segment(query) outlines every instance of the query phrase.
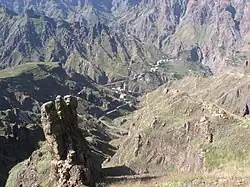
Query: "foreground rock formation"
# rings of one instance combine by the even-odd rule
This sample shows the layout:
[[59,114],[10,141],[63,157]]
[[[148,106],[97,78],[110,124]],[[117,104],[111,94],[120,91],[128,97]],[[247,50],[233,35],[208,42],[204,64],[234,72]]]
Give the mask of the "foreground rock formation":
[[94,168],[90,158],[90,151],[86,141],[78,127],[77,120],[77,114],[76,110],[77,106],[77,98],[70,96],[65,96],[63,99],[61,96],[57,96],[55,102],[51,101],[46,103],[42,106],[41,113],[42,117],[41,118],[42,124],[46,139],[50,149],[52,157],[51,169],[50,174],[50,182],[51,186],[94,186],[94,180],[93,173]]

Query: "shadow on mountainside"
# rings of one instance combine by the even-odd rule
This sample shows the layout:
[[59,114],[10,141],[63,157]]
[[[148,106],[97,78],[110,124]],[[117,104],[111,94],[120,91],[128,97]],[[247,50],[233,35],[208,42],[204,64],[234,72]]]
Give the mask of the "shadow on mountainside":
[[137,173],[130,168],[124,165],[120,166],[106,168],[103,168],[103,174],[108,177],[126,176],[127,175],[134,175]]
[[22,127],[18,129],[17,137],[12,137],[12,135],[8,136],[0,136],[0,166],[1,170],[0,175],[0,187],[4,187],[10,170],[13,167],[20,162],[24,161],[26,159],[31,155],[33,151],[37,149],[39,141],[43,141],[44,140],[44,136],[42,130],[40,126],[35,126],[32,130],[25,127]]
[[150,174],[136,175],[136,172],[134,171],[130,168],[124,165],[123,166],[119,166],[106,168],[103,168],[103,173],[105,176],[105,182],[107,183],[111,183],[124,181],[128,182],[129,181],[147,181],[158,177]]

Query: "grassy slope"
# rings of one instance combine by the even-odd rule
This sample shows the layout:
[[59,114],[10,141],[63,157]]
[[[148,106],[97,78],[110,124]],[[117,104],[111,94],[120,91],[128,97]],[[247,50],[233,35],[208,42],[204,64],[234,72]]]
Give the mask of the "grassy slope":
[[27,63],[23,64],[10,68],[2,70],[0,70],[0,78],[4,78],[15,77],[20,75],[24,73],[31,73],[37,77],[42,76],[43,76],[45,72],[54,67],[57,67],[58,65],[58,63],[48,62],[29,62],[31,63]]
[[[51,158],[50,152],[48,151],[48,147],[44,144],[39,151],[42,156],[38,159],[34,159],[33,164],[32,162],[33,166],[37,172],[37,182],[39,185],[39,187],[47,187],[48,185],[50,168]],[[6,183],[6,187],[11,187],[16,186],[18,179],[18,175],[20,175],[20,174],[27,164],[28,162],[28,160],[26,160],[22,162],[13,167],[11,171],[9,172],[10,174]]]
[[[198,123],[197,129],[199,126],[199,120],[202,116],[198,108],[195,108],[195,102],[203,103],[199,109],[205,108],[205,115],[213,128],[214,139],[213,143],[209,144],[203,142],[202,137],[198,134],[192,139],[191,144],[199,147],[205,151],[204,169],[194,172],[188,172],[186,175],[181,172],[175,170],[167,174],[171,176],[160,179],[152,180],[148,182],[138,182],[134,181],[111,184],[110,186],[155,186],[164,187],[175,186],[175,187],[188,185],[193,186],[249,186],[250,182],[250,176],[249,172],[250,166],[250,122],[248,118],[242,118],[239,114],[234,112],[233,107],[240,107],[239,101],[243,102],[248,95],[248,87],[249,78],[248,74],[242,74],[234,73],[212,78],[206,78],[192,77],[173,83],[174,90],[179,89],[179,99],[168,94],[164,96],[164,86],[161,88],[143,97],[141,104],[141,109],[128,117],[128,122],[124,125],[131,129],[131,123],[135,123],[135,129],[142,132],[142,136],[151,136],[150,143],[154,143],[153,136],[154,132],[159,140],[165,132],[165,138],[167,135],[165,130],[156,126],[155,129],[149,128],[155,115],[161,121],[167,121],[172,120],[173,126],[182,126],[185,122],[194,120]],[[237,89],[240,90],[240,97],[236,94],[230,97],[229,108],[227,102],[221,103],[219,98]],[[124,156],[136,162],[144,157],[134,157],[125,153],[131,150],[127,147],[123,153],[118,158],[122,160]],[[188,107],[194,109],[189,116],[185,116],[185,111]],[[185,92],[189,93],[194,102],[190,101]],[[147,154],[151,150],[143,149],[142,154]],[[154,149],[159,150],[158,144],[154,144]],[[161,171],[162,164],[157,167]],[[222,117],[215,116],[222,113]],[[132,164],[129,160],[125,163]],[[157,151],[156,155],[162,154]],[[151,130],[150,134],[146,129]],[[178,144],[178,138],[175,143]],[[236,102],[230,101],[235,99]]]
[[178,174],[170,175],[166,177],[159,178],[148,181],[138,181],[134,180],[123,182],[119,182],[114,184],[110,184],[107,186],[112,187],[185,187],[189,186],[196,187],[223,187],[227,186],[231,187],[238,186],[245,187],[249,186],[248,183],[250,182],[250,178],[248,176],[244,175],[237,175],[229,174],[221,172],[221,173],[202,175],[204,174]]

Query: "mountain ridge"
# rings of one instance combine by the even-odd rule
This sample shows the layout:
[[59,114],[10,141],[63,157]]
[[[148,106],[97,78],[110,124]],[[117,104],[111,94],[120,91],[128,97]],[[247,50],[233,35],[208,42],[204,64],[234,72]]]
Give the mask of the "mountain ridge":
[[[65,20],[52,18],[42,15],[38,15],[31,9],[22,14],[15,14],[2,7],[0,16],[2,33],[0,49],[3,49],[0,58],[0,67],[5,68],[28,62],[60,62],[67,71],[74,71],[89,77],[101,84],[105,84],[119,80],[135,80],[135,77],[141,77],[149,73],[153,76],[149,80],[155,82],[155,86],[165,83],[167,79],[171,79],[166,73],[176,73],[182,76],[189,73],[190,69],[200,74],[210,75],[211,71],[200,63],[196,47],[192,51],[184,51],[180,54],[181,58],[172,57],[171,59],[153,45],[144,42],[132,35],[128,36],[116,31],[111,27],[99,21],[93,25],[85,22],[69,22]],[[141,89],[138,82],[136,90]],[[145,78],[144,82],[147,82]]]
[[[176,2],[159,0],[155,1],[122,1],[118,0],[102,1],[98,3],[95,1],[59,1],[55,2],[47,1],[19,1],[12,6],[3,0],[0,3],[9,8],[20,13],[25,13],[30,7],[34,11],[52,18],[58,18],[67,20],[71,23],[80,22],[90,25],[95,25],[99,21],[108,27],[110,31],[118,35],[118,39],[115,39],[116,42],[122,41],[131,48],[132,44],[125,38],[132,36],[145,45],[141,51],[146,59],[150,59],[150,55],[146,52],[151,50],[148,46],[152,46],[162,54],[154,56],[159,59],[163,55],[179,56],[184,51],[191,51],[196,53],[196,58],[191,59],[209,66],[214,73],[222,71],[229,66],[238,65],[248,59],[249,53],[249,39],[248,16],[249,2],[225,1],[224,2],[205,0],[201,2],[181,0]],[[51,15],[54,11],[45,9],[41,11],[43,6],[48,4],[56,10],[66,11],[65,16]],[[123,46],[123,50],[122,54],[128,53],[130,56],[129,60],[133,60],[131,51],[128,52]],[[140,57],[140,51],[135,52],[135,58]],[[126,63],[130,62],[125,59]]]
[[[33,184],[44,186],[49,183],[51,163],[56,160],[59,168],[62,162],[64,167],[53,173],[60,176],[60,183],[69,179],[67,169],[74,165],[83,172],[76,172],[78,177],[73,179],[88,183],[84,175],[88,176],[88,161],[93,161],[103,183],[98,185],[116,185],[117,181],[125,179],[126,186],[129,178],[150,180],[148,186],[224,186],[224,184],[237,184],[239,178],[240,186],[247,185],[249,178],[248,174],[244,175],[250,168],[249,119],[249,78],[250,32],[249,25],[250,5],[249,1],[225,0],[199,0],[171,0],[60,0],[56,1],[34,0],[7,1],[0,0],[0,100],[0,166],[5,168],[0,177],[0,185],[16,186],[20,183],[29,186]],[[76,151],[81,142],[85,142],[90,152],[86,155]],[[152,183],[156,176],[169,175],[166,184]],[[41,115],[45,132],[47,141],[53,147],[51,155],[44,139],[44,132],[41,132]],[[82,164],[73,163],[74,153]],[[65,151],[56,148],[58,144],[64,145]],[[68,120],[60,114],[71,113]],[[58,130],[53,137],[49,129]],[[187,173],[188,179],[182,179],[182,173]],[[66,135],[68,140],[57,141]],[[171,175],[177,175],[177,179],[171,180]],[[41,104],[46,102],[43,109],[41,114]],[[69,135],[63,128],[70,128]],[[224,173],[228,176],[217,176]],[[67,95],[64,99],[59,95]],[[69,124],[77,128],[71,129]],[[20,153],[16,147],[21,147]],[[236,178],[231,177],[235,173]]]

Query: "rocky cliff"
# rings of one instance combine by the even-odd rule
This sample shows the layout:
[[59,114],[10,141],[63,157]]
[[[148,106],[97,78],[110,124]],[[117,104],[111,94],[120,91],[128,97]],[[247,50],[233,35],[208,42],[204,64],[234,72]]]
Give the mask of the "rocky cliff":
[[70,96],[66,96],[63,98],[58,95],[55,102],[49,102],[44,104],[41,109],[42,115],[41,121],[45,135],[45,137],[50,149],[52,157],[52,169],[50,175],[50,180],[54,186],[94,186],[95,179],[98,175],[98,171],[94,171],[94,164],[90,157],[90,150],[88,146],[87,142],[83,136],[81,131],[78,126],[77,117],[77,98]]
[[[57,96],[56,100],[45,103],[41,108],[41,121],[46,140],[46,141],[42,149],[35,151],[25,164],[26,166],[21,169],[17,175],[18,175],[15,181],[11,181],[15,184],[7,183],[7,185],[30,186],[38,185],[53,186],[94,186],[100,174],[100,166],[98,162],[94,163],[90,148],[80,127],[79,129],[76,109],[78,103],[75,97],[68,95],[63,98],[61,96]],[[43,161],[43,166],[39,166],[38,163]],[[39,172],[43,167],[43,174]],[[41,181],[44,176],[45,178]]]

